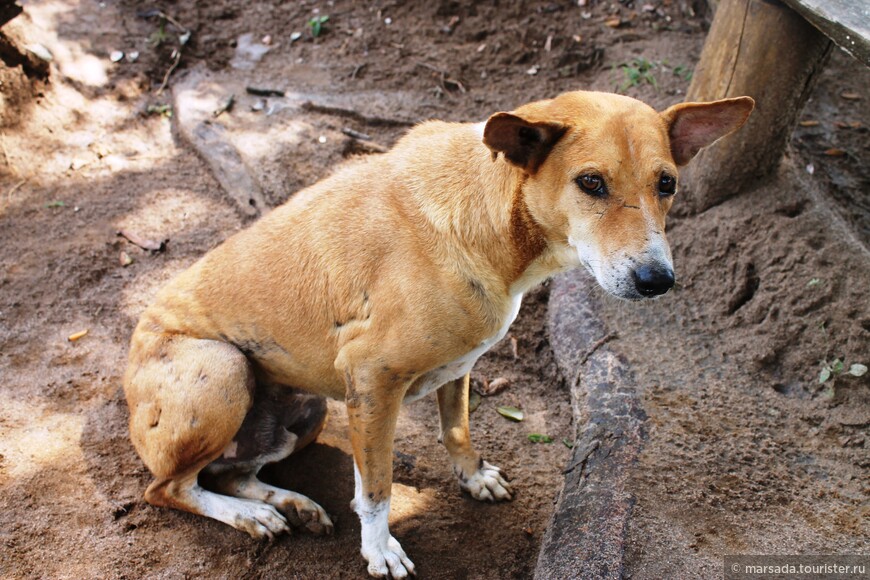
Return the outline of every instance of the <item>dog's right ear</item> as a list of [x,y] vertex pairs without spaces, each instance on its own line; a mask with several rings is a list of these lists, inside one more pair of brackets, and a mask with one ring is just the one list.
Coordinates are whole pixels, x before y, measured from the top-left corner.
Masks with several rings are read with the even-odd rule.
[[492,151],[494,159],[498,153],[503,153],[508,161],[530,174],[534,174],[545,160],[552,148],[565,133],[568,127],[555,123],[539,122],[530,122],[510,113],[501,112],[493,115],[489,118],[484,129],[483,142]]

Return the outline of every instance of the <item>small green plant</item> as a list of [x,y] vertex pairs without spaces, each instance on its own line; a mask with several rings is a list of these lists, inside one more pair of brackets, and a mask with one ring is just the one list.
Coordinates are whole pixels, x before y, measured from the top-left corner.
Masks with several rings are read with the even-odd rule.
[[65,207],[65,202],[60,200],[56,200],[45,204],[46,209],[47,208],[56,208]]
[[822,280],[819,278],[813,278],[807,283],[806,287],[810,288],[818,286],[822,284]]
[[562,443],[569,449],[573,449],[574,445],[574,443],[567,438],[562,438]]
[[149,105],[146,110],[148,115],[159,115],[168,118],[172,117],[173,113],[171,105],[167,104],[160,104],[156,105]]
[[623,72],[624,78],[624,82],[618,88],[619,92],[623,92],[628,88],[638,86],[642,84],[648,84],[657,89],[658,87],[653,71],[659,66],[654,62],[641,57],[622,64],[618,68]]
[[158,29],[149,37],[149,42],[152,46],[157,47],[161,45],[168,40],[169,36],[166,30],[167,19],[161,15]]
[[316,37],[320,36],[324,29],[323,25],[329,20],[329,15],[324,15],[322,16],[316,16],[311,19],[307,24],[311,31],[312,36],[316,38]]
[[824,384],[829,380],[843,374],[847,374],[852,376],[859,377],[867,373],[868,367],[865,365],[857,363],[851,364],[847,371],[844,362],[837,358],[830,363],[826,361],[821,361],[822,367],[819,376],[819,384]]
[[547,435],[541,434],[533,433],[528,435],[528,440],[533,443],[543,443],[548,444],[553,442],[553,438]]
[[[858,363],[851,364],[847,369],[844,361],[839,358],[835,358],[830,362],[827,360],[831,350],[830,343],[830,337],[825,322],[820,322],[819,327],[825,337],[826,349],[826,353],[824,357],[820,362],[821,367],[818,378],[818,383],[822,385],[831,381],[825,390],[825,394],[831,397],[834,395],[833,385],[838,376],[845,374],[857,377],[863,376],[867,373],[868,369],[866,365]],[[821,283],[821,280],[814,278],[810,282],[817,280]]]
[[686,66],[682,65],[677,65],[673,70],[674,75],[681,78],[686,81],[691,81],[692,79],[693,73],[692,69]]

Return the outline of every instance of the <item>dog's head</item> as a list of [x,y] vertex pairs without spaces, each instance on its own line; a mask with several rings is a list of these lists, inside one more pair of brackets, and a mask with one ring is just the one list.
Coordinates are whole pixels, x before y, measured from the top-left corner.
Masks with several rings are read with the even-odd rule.
[[682,103],[659,113],[636,99],[607,93],[571,92],[550,100],[528,104],[510,113],[496,113],[485,124],[483,139],[494,155],[500,153],[523,172],[522,200],[530,216],[541,228],[552,252],[563,257],[564,266],[585,265],[605,290],[618,297],[633,300],[665,294],[675,281],[670,250],[665,235],[665,218],[677,191],[678,167],[686,164],[699,150],[740,127],[746,121],[755,104],[749,96],[706,103]]

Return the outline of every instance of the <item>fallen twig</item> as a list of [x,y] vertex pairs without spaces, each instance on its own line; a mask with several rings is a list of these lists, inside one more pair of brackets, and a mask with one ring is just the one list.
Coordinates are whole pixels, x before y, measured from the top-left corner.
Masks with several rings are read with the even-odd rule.
[[235,101],[235,95],[231,93],[213,113],[213,116],[216,118],[225,112],[231,111],[234,105]]
[[359,122],[374,126],[410,127],[416,124],[411,121],[389,118],[367,116],[362,114],[357,111],[340,107],[318,104],[310,101],[305,101],[300,107],[304,110],[319,113],[347,117],[355,120]]
[[467,92],[463,84],[457,80],[449,77],[447,72],[430,64],[422,62],[418,62],[414,65],[425,68],[439,74],[440,76],[440,85],[443,90],[448,91],[447,84],[453,85],[463,94]]
[[614,339],[619,337],[617,332],[610,332],[594,343],[588,348],[579,362],[578,366],[586,363],[590,356],[596,352],[600,347]]
[[388,151],[388,148],[373,141],[371,136],[365,133],[360,132],[348,127],[342,127],[341,132],[353,139],[346,148],[345,155],[357,153],[361,153],[365,154],[372,153],[384,153]]
[[143,13],[142,16],[147,18],[153,16],[158,16],[178,28],[182,33],[178,36],[179,48],[173,50],[172,56],[173,62],[165,74],[162,82],[156,94],[161,94],[168,84],[170,76],[176,69],[180,63],[183,50],[189,40],[191,35],[191,31],[174,18],[159,10]]
[[174,59],[172,64],[165,74],[162,82],[156,93],[158,95],[162,94],[168,84],[170,76],[178,66],[183,52],[179,49],[174,49],[173,51]]
[[363,63],[361,64],[360,64],[355,67],[350,75],[351,80],[352,79],[356,79],[358,75],[367,65],[367,63]]
[[341,130],[342,133],[355,139],[368,141],[372,141],[372,137],[365,133],[360,132],[348,127],[343,127]]
[[7,194],[6,199],[7,197],[7,202],[12,200],[11,199],[12,195],[22,186],[26,183],[26,179],[20,181],[11,188],[10,189]]
[[261,88],[249,86],[245,88],[247,93],[255,96],[268,97],[272,96],[283,97],[286,95],[285,91],[275,89]]
[[595,352],[605,344],[618,337],[618,332],[610,332],[594,343],[588,348],[581,358],[577,365],[578,369],[572,385],[576,386],[579,382],[582,371],[582,367]]

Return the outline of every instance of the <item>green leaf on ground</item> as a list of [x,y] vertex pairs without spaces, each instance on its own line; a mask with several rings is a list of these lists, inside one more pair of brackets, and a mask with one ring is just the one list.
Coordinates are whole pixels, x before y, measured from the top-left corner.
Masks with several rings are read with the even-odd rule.
[[481,405],[482,398],[475,390],[471,390],[469,394],[469,413],[473,413]]
[[515,422],[520,422],[524,419],[524,415],[523,411],[515,407],[509,406],[500,406],[496,409],[499,414],[508,419]]

